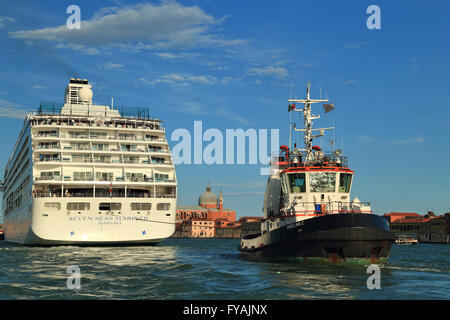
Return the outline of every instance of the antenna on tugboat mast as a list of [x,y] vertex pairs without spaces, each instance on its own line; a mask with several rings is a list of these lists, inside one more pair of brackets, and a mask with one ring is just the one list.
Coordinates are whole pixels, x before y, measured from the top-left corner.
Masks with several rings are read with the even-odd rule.
[[335,145],[336,141],[335,136],[335,118],[333,115],[333,132],[332,147],[333,155],[335,151]]
[[[291,112],[289,112],[290,119],[289,134],[289,150],[293,149],[292,148],[292,141],[291,143],[292,137],[292,122],[291,118],[292,120]],[[292,80],[290,83],[290,98],[292,98]],[[285,160],[288,161],[288,159]]]
[[[304,129],[295,129],[295,131],[304,131],[304,139],[305,149],[301,150],[306,152],[306,162],[312,161],[313,157],[313,153],[312,142],[314,138],[322,137],[324,135],[324,131],[330,129],[335,129],[332,127],[328,128],[324,128],[312,129],[313,122],[310,120],[319,119],[321,115],[315,115],[311,114],[311,104],[321,102],[328,102],[328,99],[310,99],[310,91],[311,83],[308,81],[307,86],[306,99],[289,99],[288,102],[296,102],[304,104],[304,109],[295,111],[302,111],[304,120]],[[319,134],[315,135],[312,135],[312,131],[319,131]]]

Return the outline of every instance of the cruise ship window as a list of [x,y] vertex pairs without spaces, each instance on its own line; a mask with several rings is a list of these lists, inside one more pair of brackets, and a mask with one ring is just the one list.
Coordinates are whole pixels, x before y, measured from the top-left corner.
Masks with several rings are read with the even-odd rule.
[[143,174],[141,173],[135,173],[129,172],[127,173],[126,174],[126,179],[129,181],[134,182],[143,181]]
[[305,173],[292,173],[294,174],[289,174],[289,183],[290,191],[291,193],[295,193],[306,192]]
[[88,136],[87,137],[87,132],[83,131],[69,131],[69,134],[70,138],[87,138]]
[[157,206],[157,210],[169,210],[170,206],[170,203],[158,203]]
[[169,175],[167,174],[163,174],[155,173],[155,180],[158,181],[168,181],[169,177]]
[[73,210],[80,211],[89,210],[90,208],[90,203],[78,202],[68,202],[67,205],[67,210]]
[[109,172],[96,172],[96,180],[99,181],[112,181],[113,179],[113,173]]
[[105,139],[107,135],[106,132],[90,132],[90,137],[94,139]]
[[50,180],[55,178],[59,178],[60,176],[60,172],[58,171],[52,171],[48,172],[41,172],[41,179],[45,179]]
[[131,210],[136,211],[143,210],[141,211],[147,210],[151,210],[151,203],[131,203]]
[[109,145],[107,144],[92,144],[92,147],[94,151],[109,151]]
[[104,211],[121,210],[121,203],[100,203],[99,206],[99,210]]
[[57,202],[45,202],[44,205],[45,209],[49,210],[53,210],[56,211],[60,210],[61,204]]
[[78,181],[91,180],[92,178],[92,172],[75,172],[73,173],[74,181]]

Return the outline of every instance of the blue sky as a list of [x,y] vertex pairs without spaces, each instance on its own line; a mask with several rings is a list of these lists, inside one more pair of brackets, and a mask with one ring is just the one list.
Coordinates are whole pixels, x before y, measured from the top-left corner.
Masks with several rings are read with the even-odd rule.
[[[0,168],[4,169],[27,111],[35,110],[41,101],[61,101],[69,77],[87,78],[93,85],[94,101],[105,104],[113,97],[116,105],[149,107],[152,115],[163,119],[169,141],[172,130],[183,128],[193,131],[194,120],[203,121],[203,129],[216,128],[225,133],[225,129],[280,129],[280,144],[287,144],[289,116],[287,108],[290,92],[303,98],[307,81],[311,81],[313,98],[325,93],[336,106],[336,110],[323,116],[315,125],[328,126],[335,122],[337,144],[349,158],[350,167],[356,171],[352,193],[361,200],[371,202],[375,213],[398,211],[425,213],[428,209],[440,214],[450,210],[450,150],[449,146],[450,130],[450,52],[448,12],[450,4],[445,0],[425,4],[421,1],[153,1],[19,1],[1,0],[0,5],[0,133],[2,137]],[[179,184],[179,204],[195,204],[209,179],[215,193],[222,186],[225,206],[236,210],[239,216],[261,215],[266,177],[260,175],[260,165],[237,165],[180,165],[176,167]],[[73,4],[80,6],[82,23],[80,31],[66,29],[67,7]],[[381,30],[368,30],[366,8],[374,3],[381,8]],[[322,113],[319,105],[316,113]]]

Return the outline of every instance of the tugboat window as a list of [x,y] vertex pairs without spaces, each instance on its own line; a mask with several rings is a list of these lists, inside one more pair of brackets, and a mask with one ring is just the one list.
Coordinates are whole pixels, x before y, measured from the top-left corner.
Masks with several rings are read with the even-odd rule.
[[310,179],[310,191],[313,192],[335,192],[336,178],[336,174],[331,172],[311,172],[309,177]]
[[344,173],[340,173],[339,192],[343,193],[347,193],[351,190],[350,189],[352,178],[352,174]]
[[289,175],[289,182],[290,192],[293,193],[297,193],[306,192],[305,173],[295,173]]

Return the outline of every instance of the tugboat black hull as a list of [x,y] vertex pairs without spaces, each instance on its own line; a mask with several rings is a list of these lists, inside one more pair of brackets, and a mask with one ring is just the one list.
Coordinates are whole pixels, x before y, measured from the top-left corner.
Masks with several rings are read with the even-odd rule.
[[363,214],[349,213],[347,214],[336,214],[324,215],[296,222],[263,234],[244,237],[239,248],[243,255],[252,259],[286,261],[298,260],[303,261],[324,261],[336,264],[356,264],[387,263],[390,253],[391,246],[396,237],[389,230],[389,223],[383,218],[373,214]]

